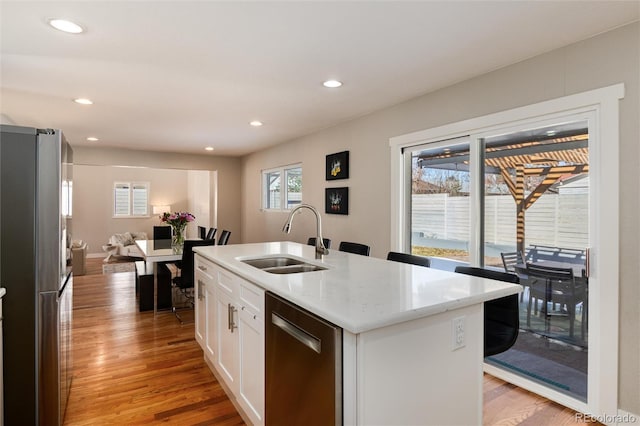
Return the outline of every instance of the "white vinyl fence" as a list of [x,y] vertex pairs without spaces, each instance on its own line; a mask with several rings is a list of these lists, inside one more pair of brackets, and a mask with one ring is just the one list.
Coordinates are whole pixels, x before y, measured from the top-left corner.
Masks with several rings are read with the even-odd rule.
[[[588,193],[564,193],[562,194],[545,194],[532,205],[525,213],[525,245],[538,244],[569,248],[584,248],[589,246],[588,235]],[[449,240],[468,241],[469,235],[469,197],[453,197],[446,194],[414,194],[412,198],[412,232],[417,232],[428,238]],[[498,195],[496,196],[487,196],[485,202],[485,242],[490,244],[516,246],[516,205],[511,195]]]

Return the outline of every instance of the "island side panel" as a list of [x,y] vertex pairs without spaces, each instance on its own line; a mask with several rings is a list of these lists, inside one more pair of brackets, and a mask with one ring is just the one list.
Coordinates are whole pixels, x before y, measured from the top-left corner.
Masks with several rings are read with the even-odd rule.
[[343,358],[343,387],[342,391],[343,405],[343,424],[346,426],[352,426],[357,425],[357,364],[357,335],[343,329],[343,346],[342,350]]
[[[363,425],[390,425],[409,424],[432,425],[482,425],[483,337],[483,304],[471,306],[378,329],[357,335],[357,423]],[[465,333],[465,347],[453,350],[453,320],[464,316]]]

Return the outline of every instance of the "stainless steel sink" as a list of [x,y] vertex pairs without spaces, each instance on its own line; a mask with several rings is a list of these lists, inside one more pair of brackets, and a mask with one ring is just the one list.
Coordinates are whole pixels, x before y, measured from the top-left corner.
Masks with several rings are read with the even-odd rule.
[[259,258],[242,260],[242,262],[259,269],[288,266],[293,265],[298,265],[304,263],[303,261],[296,259],[288,257],[266,257],[262,258]]
[[276,256],[272,257],[262,257],[258,258],[241,260],[244,263],[267,272],[277,274],[288,274],[309,272],[328,269],[327,268],[307,263],[301,260],[284,256]]
[[303,264],[284,266],[280,267],[266,268],[262,269],[263,271],[275,274],[288,274],[309,272],[322,270],[326,270],[327,268],[322,267],[315,265],[305,263],[301,263]]

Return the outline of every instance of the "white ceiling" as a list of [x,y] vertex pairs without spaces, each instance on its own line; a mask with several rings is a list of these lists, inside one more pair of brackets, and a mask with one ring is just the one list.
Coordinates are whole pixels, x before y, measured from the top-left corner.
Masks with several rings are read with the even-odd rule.
[[[216,147],[212,155],[241,155],[323,129],[423,94],[554,49],[639,19],[639,3],[635,1],[427,1],[423,2],[379,1],[285,1],[225,2],[203,1],[0,1],[1,27],[1,113],[15,124],[62,129],[73,146],[89,145],[205,154],[204,146]],[[85,34],[71,35],[49,28],[46,19],[56,17],[73,20],[87,28]],[[328,78],[340,79],[345,85],[338,89],[325,89],[321,83]],[[95,104],[85,107],[71,101],[78,97],[91,98]],[[263,120],[264,126],[256,128],[247,125],[250,120]],[[100,137],[100,142],[86,142],[88,136]]]

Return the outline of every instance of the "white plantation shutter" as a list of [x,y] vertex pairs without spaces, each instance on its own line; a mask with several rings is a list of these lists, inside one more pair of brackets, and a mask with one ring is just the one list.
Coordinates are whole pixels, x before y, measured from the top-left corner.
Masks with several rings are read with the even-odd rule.
[[114,216],[128,216],[130,209],[130,200],[129,193],[130,185],[127,183],[114,183]]
[[113,195],[114,205],[114,217],[148,216],[149,183],[145,182],[139,183],[119,182],[115,182]]
[[135,216],[148,216],[148,184],[132,184],[132,200],[133,198],[132,215]]

